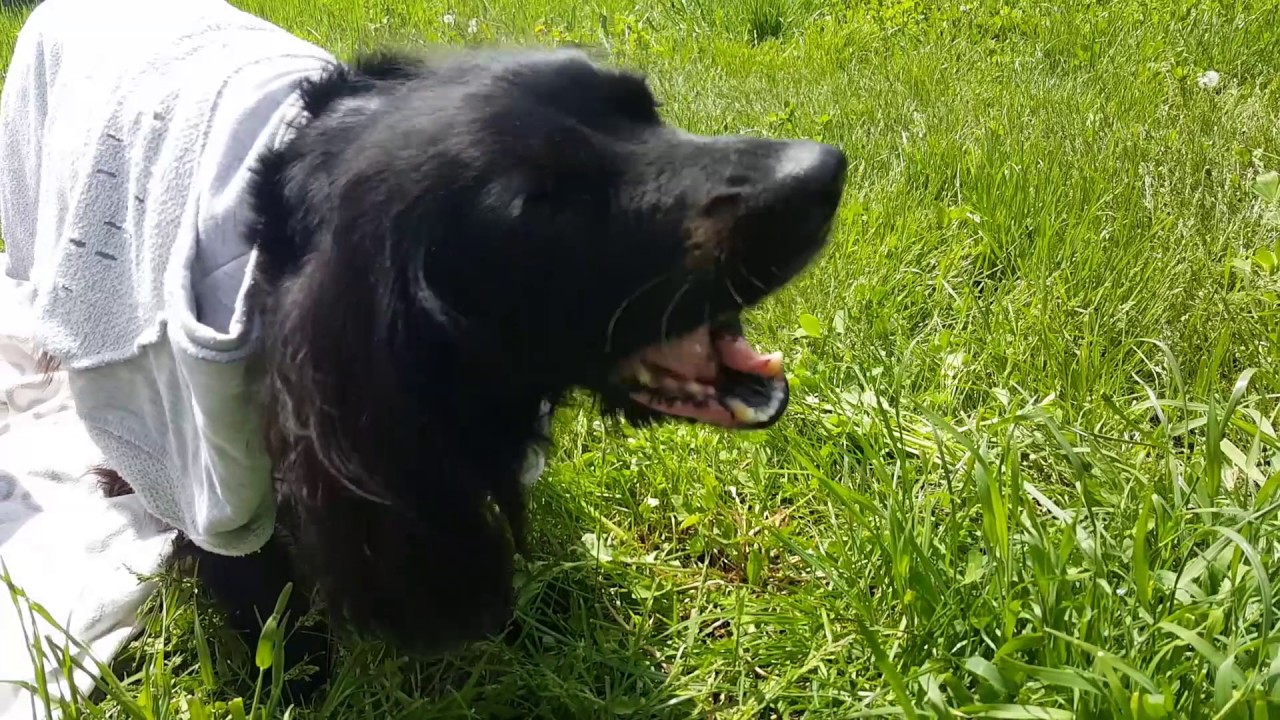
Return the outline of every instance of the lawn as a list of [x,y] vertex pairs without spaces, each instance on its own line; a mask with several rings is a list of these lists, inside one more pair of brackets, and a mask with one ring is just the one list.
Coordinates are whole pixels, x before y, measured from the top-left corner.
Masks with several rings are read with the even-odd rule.
[[[1261,718],[1280,711],[1280,587],[1280,439],[1276,431],[1280,378],[1280,4],[1273,0],[868,1],[810,0],[496,0],[445,5],[437,0],[241,0],[237,3],[343,55],[371,41],[586,44],[606,60],[648,72],[669,120],[694,131],[813,137],[842,146],[851,160],[848,190],[829,250],[811,271],[749,318],[759,345],[784,351],[793,382],[792,412],[770,431],[743,436],[684,426],[638,431],[608,427],[585,399],[557,416],[556,450],[533,499],[535,550],[518,575],[522,632],[442,659],[416,664],[370,645],[353,649],[320,716],[336,718],[845,718],[879,716],[1027,718]],[[216,619],[175,579],[157,599],[150,626],[102,707],[106,717],[233,717],[237,672],[256,678],[249,656],[216,633]],[[18,16],[0,20],[0,50],[7,60]],[[202,673],[195,611],[214,647]],[[126,696],[152,714],[131,716]]]

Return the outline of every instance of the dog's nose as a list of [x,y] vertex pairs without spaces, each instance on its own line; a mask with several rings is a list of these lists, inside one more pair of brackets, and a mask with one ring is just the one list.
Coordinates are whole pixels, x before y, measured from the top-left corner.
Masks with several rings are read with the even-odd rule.
[[717,171],[710,172],[708,190],[694,216],[700,220],[711,219],[723,225],[726,231],[731,225],[737,241],[741,242],[770,230],[791,229],[791,234],[812,235],[828,222],[841,198],[847,167],[845,154],[835,146],[806,140],[786,141],[747,139],[723,146],[729,149]]
[[796,202],[806,204],[814,204],[819,212],[828,207],[833,208],[839,202],[847,168],[847,161],[843,152],[837,148],[828,144],[810,141],[791,141],[784,144],[776,160],[775,168],[778,197],[773,201],[779,203]]
[[777,140],[740,137],[698,141],[690,146],[697,153],[691,185],[697,186],[696,201],[683,226],[688,266],[697,269],[719,268],[746,275],[753,290],[732,292],[737,304],[748,304],[790,279],[824,246],[843,192],[848,165],[844,152],[829,144],[804,140]]
[[754,286],[763,291],[778,286],[803,268],[824,245],[843,191],[848,163],[843,152],[832,145],[810,141],[783,141],[750,139],[731,146],[736,151],[722,167],[724,175],[711,181],[712,193],[704,200],[687,228],[690,265],[707,267],[722,258],[750,277]]

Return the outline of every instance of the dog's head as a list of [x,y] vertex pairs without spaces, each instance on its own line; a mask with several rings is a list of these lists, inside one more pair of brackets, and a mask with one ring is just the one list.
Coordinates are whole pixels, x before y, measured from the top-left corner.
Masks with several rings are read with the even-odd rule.
[[417,287],[425,322],[449,324],[466,366],[487,374],[493,386],[586,387],[637,416],[672,415],[733,427],[765,426],[780,417],[788,396],[779,356],[758,354],[742,336],[739,314],[793,277],[822,248],[842,191],[846,162],[839,149],[815,142],[693,135],[663,123],[654,97],[641,77],[597,66],[575,51],[487,56],[443,65],[424,75],[402,79],[394,91],[348,101],[354,114],[367,109],[367,124],[334,161],[344,165],[337,207],[347,209],[344,252],[384,252],[405,286]]
[[[267,158],[258,197],[263,283],[269,290],[269,371],[274,404],[272,453],[299,520],[296,531],[329,592],[349,613],[401,634],[426,634],[408,615],[432,615],[463,637],[491,624],[509,598],[510,548],[500,517],[519,535],[523,508],[515,472],[532,434],[539,401],[582,386],[634,419],[677,417],[737,428],[764,427],[780,417],[788,400],[780,356],[758,353],[742,335],[740,314],[794,277],[823,246],[842,192],[846,163],[840,150],[815,142],[693,135],[664,123],[650,90],[640,77],[595,65],[578,52],[522,52],[460,56],[435,65],[393,56],[367,60],[308,89],[305,98],[311,119],[286,151]],[[391,511],[354,497],[365,494],[389,499]],[[369,599],[376,590],[386,591],[382,606]]]

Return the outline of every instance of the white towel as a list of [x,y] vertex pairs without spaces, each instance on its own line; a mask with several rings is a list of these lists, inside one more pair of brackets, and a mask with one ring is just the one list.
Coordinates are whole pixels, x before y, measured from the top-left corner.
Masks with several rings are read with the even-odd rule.
[[[34,10],[20,32],[0,98],[0,234],[7,244],[9,277],[34,284],[34,339],[61,361],[89,436],[102,452],[105,463],[122,474],[150,511],[211,552],[240,556],[258,550],[273,532],[275,511],[261,412],[246,359],[262,346],[256,320],[245,305],[256,255],[245,233],[250,211],[245,191],[262,151],[284,144],[302,118],[297,86],[334,66],[331,54],[221,0],[47,0]],[[524,476],[529,483],[542,471],[542,453],[532,447]]]
[[35,339],[67,368],[78,411],[109,466],[121,473],[155,515],[187,533],[201,548],[232,556],[257,551],[273,531],[274,505],[260,417],[245,359],[261,346],[254,317],[246,312],[245,299],[255,255],[245,237],[246,187],[261,151],[284,143],[301,115],[297,92],[301,80],[319,75],[335,61],[329,53],[220,0],[47,0],[33,11],[19,35],[0,99],[0,231],[10,255],[9,277],[34,283]]
[[[138,576],[156,574],[171,555],[175,533],[151,516],[137,496],[106,499],[86,471],[104,459],[76,414],[64,372],[48,381],[37,372],[30,335],[33,323],[34,287],[4,277],[7,256],[0,252],[0,557],[15,583],[103,661],[109,662],[139,627],[138,611],[153,587]],[[0,681],[35,682],[36,675],[26,635],[33,631],[30,617],[19,615],[4,584],[0,584]],[[0,720],[27,720],[44,716],[43,707],[16,684],[0,683]],[[68,682],[74,682],[83,694],[91,689],[96,675],[61,676],[56,661],[45,664],[53,697],[68,697]],[[70,642],[42,620],[36,630],[65,646]],[[73,649],[73,656],[94,670],[85,653]]]

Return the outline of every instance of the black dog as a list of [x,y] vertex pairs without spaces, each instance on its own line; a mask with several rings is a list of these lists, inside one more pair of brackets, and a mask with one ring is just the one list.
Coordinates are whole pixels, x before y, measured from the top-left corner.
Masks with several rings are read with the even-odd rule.
[[[584,387],[635,422],[678,416],[733,427],[763,427],[781,416],[788,392],[778,357],[756,355],[741,337],[739,313],[791,279],[823,245],[842,191],[846,160],[838,150],[818,143],[694,136],[665,125],[642,78],[593,65],[577,53],[468,54],[434,66],[402,55],[372,57],[338,70],[305,90],[309,122],[287,148],[264,158],[253,200],[259,221],[254,235],[266,260],[259,278],[268,329],[269,446],[278,481],[283,552],[263,554],[314,583],[332,615],[407,647],[433,651],[501,630],[511,614],[512,561],[526,526],[518,471],[528,445],[538,442],[539,405],[558,402],[571,388]],[[285,569],[222,559],[225,601],[270,612]]]
[[577,52],[463,53],[435,63],[399,53],[365,57],[303,87],[307,121],[286,147],[263,156],[250,198],[256,219],[250,232],[261,253],[255,304],[267,332],[264,365],[267,435],[279,505],[279,532],[261,553],[237,559],[197,551],[205,582],[242,629],[255,632],[287,580],[298,581],[295,609],[305,609],[305,590],[315,589],[333,621],[413,650],[436,651],[500,631],[511,615],[513,563],[527,524],[520,468],[529,445],[540,442],[540,410],[578,387],[596,394],[606,409],[640,423],[672,416],[737,428],[767,427],[786,409],[788,387],[777,355],[759,355],[741,336],[739,314],[791,279],[822,248],[843,190],[845,157],[830,145],[688,134],[664,124],[644,80],[596,65]]

